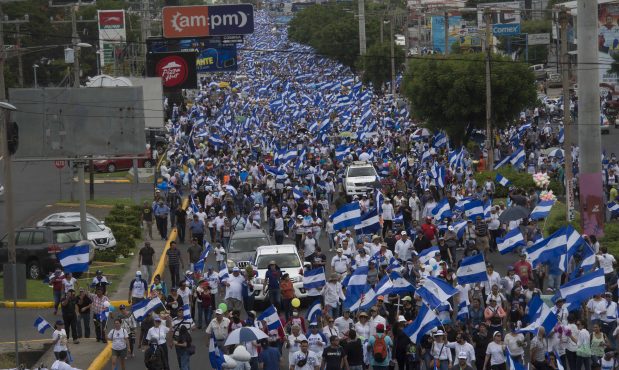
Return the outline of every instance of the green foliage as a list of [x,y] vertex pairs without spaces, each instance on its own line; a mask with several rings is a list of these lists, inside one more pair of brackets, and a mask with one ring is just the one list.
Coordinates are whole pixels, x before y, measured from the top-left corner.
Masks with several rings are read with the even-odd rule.
[[141,224],[140,219],[141,207],[133,205],[129,206],[122,204],[116,204],[105,219],[106,225],[111,228],[117,241],[117,246],[113,249],[114,257],[127,256],[135,249],[137,244],[136,240],[140,239],[142,236]]
[[[550,213],[548,217],[545,221],[541,221],[541,226],[545,226],[543,232],[543,236],[548,236],[555,232],[562,227],[566,225],[566,204],[557,200],[553,206]],[[575,212],[575,220],[570,223],[577,231],[582,232],[579,212]]]
[[[521,29],[523,34],[550,33],[552,32],[552,24],[551,20],[532,20],[530,21],[523,21],[521,24]],[[548,58],[548,45],[533,45],[529,46],[528,57],[529,57],[528,62],[532,64],[542,64],[547,62]],[[524,60],[525,55],[524,52],[520,54],[520,58]]]
[[94,261],[109,262],[116,262],[117,255],[115,251],[116,250],[107,249],[109,250],[95,250],[94,259]]
[[605,224],[604,229],[604,237],[600,239],[600,245],[608,248],[609,253],[613,254],[617,258],[619,258],[619,221],[615,220]]
[[[410,102],[413,117],[425,121],[430,128],[446,130],[452,140],[464,137],[466,127],[470,123],[479,128],[485,127],[485,63],[483,54],[465,54],[450,56],[429,56],[413,59],[409,64],[403,85],[403,92]],[[536,98],[533,73],[524,64],[514,63],[505,57],[493,54],[491,67],[492,103],[493,120],[495,127],[501,128],[513,121],[524,108],[533,104]]]
[[[360,57],[359,66],[363,72],[362,79],[364,83],[372,83],[374,88],[378,89],[385,83],[391,80],[391,45],[387,42],[382,44],[378,43],[372,45],[367,51],[367,55]],[[402,70],[405,57],[404,51],[400,46],[394,45],[394,54],[396,74]]]
[[[506,178],[511,182],[510,186],[514,186],[521,189],[528,190],[535,187],[532,177],[529,173],[520,172],[509,165],[501,167],[498,171],[489,171],[477,172],[474,176],[478,184],[481,185],[488,179],[494,182],[497,172]],[[495,183],[495,198],[506,198],[508,193],[508,188]]]

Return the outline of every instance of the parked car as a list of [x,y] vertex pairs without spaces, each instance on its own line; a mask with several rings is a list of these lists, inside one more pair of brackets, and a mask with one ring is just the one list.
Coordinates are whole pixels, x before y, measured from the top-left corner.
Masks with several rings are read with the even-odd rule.
[[262,246],[257,248],[253,261],[254,268],[256,269],[258,276],[253,280],[254,286],[254,295],[256,303],[268,301],[268,292],[263,291],[264,278],[269,265],[270,261],[274,261],[283,273],[287,273],[293,283],[296,298],[302,299],[307,297],[307,292],[303,286],[303,273],[302,262],[295,245],[289,244],[277,245]]
[[[25,264],[27,277],[31,279],[41,279],[46,276],[60,266],[56,254],[79,243],[86,243],[90,244],[89,263],[94,259],[94,245],[89,241],[83,241],[81,237],[80,229],[73,226],[45,226],[43,227],[34,227],[18,229],[15,233],[16,255],[17,263]],[[6,234],[0,241],[0,264],[4,263],[8,263],[8,242]]]
[[240,268],[244,268],[252,263],[257,248],[263,246],[272,244],[269,237],[263,230],[249,230],[247,231],[236,231],[231,237],[226,253],[227,264],[230,269],[236,266]]
[[[88,219],[86,221],[87,238],[95,245],[95,249],[102,250],[110,248],[114,248],[117,244],[116,240],[110,228],[103,225],[100,225]],[[44,224],[44,226],[73,226],[81,229],[80,217],[74,218],[66,218],[60,221],[51,221]]]
[[528,67],[532,71],[534,75],[536,80],[542,80],[546,78],[547,77],[547,73],[543,64],[538,64]]
[[[111,158],[93,160],[94,168],[96,172],[107,172],[112,173],[117,171],[130,170],[133,166],[133,159],[127,158],[135,155],[121,155]],[[149,150],[148,152],[138,157],[138,168],[150,168],[155,165],[155,161],[152,157]]]
[[[79,212],[59,212],[55,213],[49,215],[37,223],[37,226],[42,226],[49,222],[62,222],[67,219],[77,218],[81,217]],[[104,221],[98,219],[86,212],[87,219],[93,222],[98,225],[104,225]]]
[[548,74],[547,83],[547,87],[550,88],[562,87],[562,79],[560,74],[556,73],[550,73]]

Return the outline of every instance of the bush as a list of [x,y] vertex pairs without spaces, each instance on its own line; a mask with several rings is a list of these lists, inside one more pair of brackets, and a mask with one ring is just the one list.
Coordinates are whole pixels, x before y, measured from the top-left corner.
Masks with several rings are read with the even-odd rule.
[[117,244],[114,251],[116,256],[118,257],[122,256],[126,257],[130,255],[128,254],[133,251],[135,249],[136,245],[135,239],[130,239],[117,242]]
[[117,255],[115,251],[110,249],[106,250],[95,250],[94,259],[94,261],[109,262],[116,262]]
[[142,229],[138,226],[128,225],[116,223],[107,224],[115,235],[116,239],[120,239],[129,237],[139,239],[142,237]]
[[[545,225],[543,232],[545,236],[550,235],[555,232],[566,224],[566,204],[562,202],[558,201],[553,205],[550,213],[548,217],[545,221],[540,221],[541,225]],[[575,220],[570,223],[578,232],[582,232],[580,221],[580,213],[575,211]]]
[[[479,186],[482,186],[484,182],[488,179],[494,182],[497,173],[500,173],[504,177],[508,179],[511,183],[507,188],[496,183],[495,184],[495,197],[500,198],[506,198],[508,194],[509,186],[513,186],[527,191],[532,188],[541,191],[535,184],[530,174],[519,171],[511,166],[507,166],[504,166],[497,170],[477,172],[474,176]],[[549,187],[549,190],[552,190],[555,195],[563,194],[563,187],[556,179],[551,179]]]
[[619,223],[615,221],[613,222],[609,222],[605,224],[604,231],[604,237],[600,239],[600,245],[608,248],[609,253],[613,254],[617,258],[619,258]]

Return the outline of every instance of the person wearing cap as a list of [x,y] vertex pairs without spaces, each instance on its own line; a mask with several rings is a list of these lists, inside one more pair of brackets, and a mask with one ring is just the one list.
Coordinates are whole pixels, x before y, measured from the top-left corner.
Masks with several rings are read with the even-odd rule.
[[328,342],[327,338],[323,333],[319,331],[318,322],[311,322],[309,325],[310,330],[306,336],[308,341],[309,347],[309,351],[313,353],[318,359],[317,364],[320,368],[322,358],[322,354],[324,349]]
[[271,260],[269,263],[267,271],[266,270],[263,286],[263,292],[268,291],[269,302],[273,305],[278,309],[281,309],[281,298],[282,300],[280,283],[282,276],[282,272],[280,268],[277,264],[275,260]]
[[194,214],[191,220],[188,225],[189,235],[190,241],[196,239],[198,245],[203,245],[204,236],[205,232],[205,225],[203,221],[199,219],[198,215]]
[[468,356],[466,352],[460,352],[457,357],[457,361],[454,365],[455,370],[473,370],[472,366],[468,364]]
[[63,298],[61,302],[61,308],[62,316],[65,326],[68,330],[70,328],[73,339],[73,343],[79,343],[78,337],[77,326],[78,323],[77,318],[77,312],[76,308],[77,302],[77,298],[75,294],[75,291],[72,287],[68,292]]
[[433,360],[434,368],[440,370],[446,370],[451,367],[451,363],[453,362],[451,350],[448,346],[444,331],[439,329],[433,335],[433,340],[432,345],[430,350],[430,354]]
[[[79,338],[90,338],[90,313],[92,302],[88,293],[85,288],[81,287],[79,289],[79,293],[76,304],[76,309],[78,314],[77,333]],[[83,326],[83,332],[82,329],[82,324]]]
[[336,317],[339,315],[341,302],[343,302],[346,298],[343,292],[342,285],[340,281],[340,274],[334,273],[329,276],[328,282],[322,287],[321,294],[323,298],[324,306],[324,310],[328,313],[330,317]]
[[138,324],[134,316],[127,307],[126,305],[122,304],[119,307],[118,316],[117,314],[116,318],[121,320],[122,328],[125,329],[128,334],[129,348],[129,354],[134,358],[134,351],[136,339],[136,333],[138,326]]
[[153,207],[153,212],[155,216],[157,228],[162,240],[166,240],[167,238],[168,217],[170,213],[170,208],[163,200],[159,200]]
[[[393,342],[392,338],[385,333],[385,323],[379,323],[375,329],[375,334],[372,334],[368,340],[367,349],[372,369],[383,370],[387,370],[392,358]],[[382,350],[384,347],[385,351]]]
[[143,246],[140,250],[138,254],[138,266],[141,270],[145,270],[147,281],[147,283],[152,281],[153,273],[153,267],[154,263],[155,251],[152,247],[150,242],[145,241]]
[[101,270],[97,270],[95,276],[92,281],[90,285],[90,287],[95,289],[100,287],[101,288],[104,295],[106,294],[107,286],[111,284],[108,282],[107,278],[103,273]]
[[61,320],[57,320],[54,326],[54,330],[52,334],[53,351],[56,359],[59,359],[62,352],[67,353],[68,351],[68,338],[67,334],[65,330],[64,322]]
[[492,341],[488,343],[487,347],[486,352],[483,369],[486,370],[506,370],[506,364],[505,349],[506,347],[502,340],[502,335],[500,331],[494,331]]
[[[213,242],[217,241],[222,243],[222,232],[226,217],[225,218],[224,212],[220,210],[217,214],[217,216],[212,219],[212,227],[210,222],[209,225],[211,236],[211,241]],[[251,219],[246,223],[246,227],[251,224]]]
[[140,302],[146,298],[148,283],[142,278],[142,274],[141,270],[137,270],[135,274],[135,278],[131,280],[129,286],[128,299],[128,303],[132,305]]
[[337,254],[331,259],[331,268],[338,274],[343,277],[347,274],[350,267],[350,259],[346,256],[343,255],[343,249],[341,248],[336,249]]
[[242,295],[243,289],[243,285],[245,281],[245,277],[240,274],[240,269],[235,266],[232,270],[232,274],[222,283],[226,286],[225,299],[229,311],[240,311],[242,308],[243,297]]
[[166,344],[171,344],[171,337],[170,332],[171,320],[169,315],[165,315],[165,325],[163,322],[164,319],[159,315],[155,315],[153,319],[153,326],[148,331],[145,338],[147,342],[151,342],[152,340],[156,340],[157,346],[162,349],[163,370],[169,370],[169,366],[168,345]]
[[382,207],[383,224],[382,235],[384,237],[387,231],[392,229],[393,225],[393,221],[395,217],[395,213],[394,208],[389,198],[385,198]]
[[414,250],[413,243],[408,237],[407,231],[400,231],[401,239],[396,242],[395,247],[395,257],[401,261],[405,261],[411,258],[412,252]]

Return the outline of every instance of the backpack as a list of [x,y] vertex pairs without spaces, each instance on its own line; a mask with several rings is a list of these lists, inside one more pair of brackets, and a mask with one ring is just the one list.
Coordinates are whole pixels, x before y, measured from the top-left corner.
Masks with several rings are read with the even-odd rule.
[[164,368],[163,357],[162,351],[158,346],[154,348],[151,346],[146,352],[144,360],[147,369],[152,370],[160,370]]
[[377,335],[375,335],[375,341],[373,345],[373,357],[375,362],[379,363],[383,362],[387,359],[388,353],[387,346],[384,335],[380,337]]

